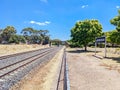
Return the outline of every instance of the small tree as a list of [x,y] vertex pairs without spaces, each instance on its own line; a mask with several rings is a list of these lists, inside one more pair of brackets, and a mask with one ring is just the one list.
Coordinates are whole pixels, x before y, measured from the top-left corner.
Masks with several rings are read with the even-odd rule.
[[61,44],[61,40],[59,39],[55,39],[51,40],[51,41],[53,45],[57,45]]
[[9,39],[9,43],[14,43],[19,44],[19,39],[17,35],[12,35]]
[[14,43],[18,44],[21,43],[25,43],[25,38],[23,36],[19,35],[12,35],[9,39],[9,43]]
[[26,39],[23,37],[25,36],[19,35],[18,36],[19,43],[26,43]]

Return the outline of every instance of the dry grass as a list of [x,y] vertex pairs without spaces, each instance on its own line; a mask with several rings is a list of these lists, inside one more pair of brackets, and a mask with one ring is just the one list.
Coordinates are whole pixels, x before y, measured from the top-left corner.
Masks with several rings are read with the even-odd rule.
[[104,58],[101,60],[102,64],[101,65],[106,67],[107,69],[112,70],[116,70],[120,71],[120,56],[115,54],[108,54],[107,58]]
[[0,56],[12,54],[22,52],[33,50],[39,49],[42,48],[48,47],[48,45],[44,46],[39,45],[35,44],[37,45],[29,45],[23,44],[25,45],[0,45]]
[[[103,48],[96,48],[97,51],[96,55],[99,57],[103,58],[101,60],[100,58],[101,64],[99,65],[104,66],[105,66],[106,69],[112,70],[116,70],[120,72],[120,48],[107,48],[107,57],[105,58],[104,59],[105,53],[104,54],[105,49]],[[95,51],[94,53],[95,49],[95,48],[88,48],[88,52],[84,52],[80,51],[85,49],[81,48],[83,49],[79,48],[68,48],[67,51],[70,52],[74,53],[78,53],[82,55],[81,53],[82,53],[88,56],[93,57],[94,54],[95,56]]]
[[[107,67],[105,68],[111,70],[116,70],[120,72],[120,48],[107,48],[107,57],[100,60],[100,61],[103,63],[99,65],[103,66]],[[103,48],[97,48],[96,50],[99,52],[95,53],[99,56],[104,57],[105,55],[104,51],[106,50]],[[88,49],[94,51],[94,48],[90,48]],[[91,53],[91,55],[95,54],[93,53],[95,52]]]

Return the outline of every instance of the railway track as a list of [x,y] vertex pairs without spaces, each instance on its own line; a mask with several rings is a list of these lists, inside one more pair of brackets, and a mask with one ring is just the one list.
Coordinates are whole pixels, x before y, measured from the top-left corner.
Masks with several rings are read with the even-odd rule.
[[[40,64],[45,62],[49,60],[54,56],[57,51],[61,49],[61,47],[56,47],[52,48],[48,48],[35,51],[33,51],[26,53],[17,54],[11,55],[11,58],[10,55],[5,57],[0,60],[0,63],[3,63],[4,65],[3,64],[0,68],[0,90],[7,90],[13,85],[17,82],[24,76],[32,69],[38,65],[40,65]],[[25,57],[18,60],[17,59],[21,56],[24,56],[25,55]],[[5,61],[8,63],[6,64],[5,64],[2,62]],[[28,53],[30,54],[26,56],[25,54],[28,54]],[[13,59],[13,58],[18,58],[14,60]],[[10,61],[11,59],[11,63],[9,63]],[[15,62],[12,62],[13,61]]]
[[25,59],[28,59],[32,57],[40,54],[41,53],[50,49],[53,49],[51,48],[44,48],[46,49],[42,49],[31,51],[20,53],[15,54],[11,55],[9,55],[1,57],[0,62],[0,69],[4,68],[6,66],[12,65],[14,63],[20,62]]
[[1,56],[0,55],[0,60],[2,60],[8,58],[13,57],[17,55],[21,55],[30,53],[35,52],[41,50],[48,49],[50,48],[45,48],[41,49],[35,50],[25,52],[17,53],[9,55]]

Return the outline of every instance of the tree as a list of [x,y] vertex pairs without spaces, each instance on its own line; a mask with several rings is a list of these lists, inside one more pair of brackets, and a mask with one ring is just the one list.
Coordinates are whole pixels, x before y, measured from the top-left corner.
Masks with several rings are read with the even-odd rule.
[[51,40],[51,41],[53,45],[57,45],[61,44],[61,40],[59,39],[55,39]]
[[3,39],[8,42],[10,37],[11,37],[11,36],[16,34],[16,29],[12,26],[7,26],[4,30],[3,28],[2,37]]
[[9,39],[9,43],[14,43],[18,44],[21,43],[25,43],[25,38],[23,36],[19,35],[12,35]]
[[9,43],[14,43],[19,44],[19,39],[17,35],[12,35],[9,39]]
[[49,35],[47,35],[49,31],[47,30],[36,30],[32,28],[28,27],[26,28],[24,28],[21,33],[23,33],[23,36],[26,38],[27,42],[35,44],[36,43],[46,44],[49,40]]
[[30,38],[31,39],[30,37],[34,30],[33,28],[29,27],[25,28],[24,28],[21,33],[22,33],[25,38],[26,39],[29,44],[31,42]]
[[41,38],[41,44],[45,44],[49,42],[49,35],[46,35],[50,32],[47,30],[40,30],[38,31]]
[[120,32],[117,31],[117,30],[113,30],[109,32],[107,32],[107,42],[112,44],[113,47],[114,45],[115,44],[120,44],[120,35],[119,37],[120,33]]
[[114,25],[115,27],[116,25],[116,30],[120,32],[120,11],[119,9],[118,12],[119,15],[114,17],[114,18],[110,20],[110,23]]
[[76,22],[75,26],[71,29],[71,34],[72,40],[71,38],[72,43],[77,44],[75,45],[79,46],[83,45],[85,48],[85,52],[87,50],[87,46],[89,42],[93,42],[95,39],[97,37],[102,35],[102,25],[97,21],[99,20],[86,20],[82,21]]
[[3,30],[1,28],[0,31],[0,43],[1,43],[3,38],[2,37]]
[[27,40],[23,37],[25,36],[19,35],[18,36],[19,43],[25,43],[26,41]]
[[114,25],[115,27],[116,25],[116,30],[115,30],[111,33],[110,37],[112,41],[113,42],[117,44],[120,44],[120,10],[118,10],[118,16],[115,16],[112,20],[111,18],[110,23]]

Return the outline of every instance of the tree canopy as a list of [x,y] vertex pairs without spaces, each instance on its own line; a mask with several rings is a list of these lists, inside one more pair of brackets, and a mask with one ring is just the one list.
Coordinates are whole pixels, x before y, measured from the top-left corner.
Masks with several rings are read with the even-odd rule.
[[8,43],[18,43],[16,44],[20,43],[24,43],[28,42],[30,44],[41,44],[39,43],[44,44],[48,44],[50,39],[50,36],[48,35],[49,31],[47,30],[37,30],[33,28],[29,27],[27,27],[21,30],[23,31],[21,33],[24,35],[19,35],[15,33],[17,33],[15,28],[12,26],[8,26],[4,29],[0,29],[0,43],[5,43],[3,44]]
[[109,33],[108,37],[107,41],[108,39],[108,42],[112,44],[113,47],[115,43],[116,44],[120,44],[120,32],[116,31],[118,30],[113,30],[109,32],[107,33]]
[[109,38],[108,38],[114,46],[114,44],[120,44],[120,10],[118,10],[118,16],[116,16],[110,20],[110,23],[114,25],[115,27],[116,25],[116,30],[111,31],[109,35]]
[[115,27],[116,25],[116,30],[120,32],[120,10],[118,10],[118,16],[115,16],[112,20],[111,18],[110,23],[114,25]]
[[46,30],[37,30],[30,27],[26,27],[28,28],[24,28],[21,33],[23,34],[23,35],[26,39],[28,43],[38,43],[45,44],[49,42],[49,37],[48,32],[50,31]]
[[9,41],[9,39],[11,36],[16,34],[16,29],[12,26],[7,26],[4,30],[3,28],[2,35],[2,36],[5,41]]
[[82,45],[86,48],[84,49],[87,50],[87,46],[89,42],[93,42],[94,41],[96,37],[98,37],[102,35],[102,26],[99,22],[98,20],[86,20],[82,21],[76,22],[75,26],[71,29],[71,34],[72,40],[71,38],[72,43],[76,44],[78,46]]

